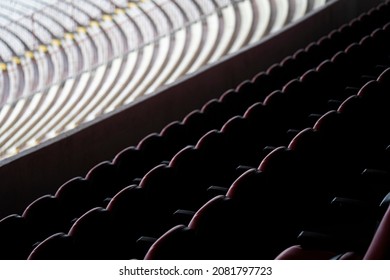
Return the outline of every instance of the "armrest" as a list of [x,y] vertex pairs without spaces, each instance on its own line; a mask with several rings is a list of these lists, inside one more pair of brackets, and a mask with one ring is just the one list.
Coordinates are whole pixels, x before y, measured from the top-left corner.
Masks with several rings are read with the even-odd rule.
[[363,233],[357,232],[347,234],[343,232],[338,232],[335,230],[331,233],[323,233],[308,231],[302,231],[299,235],[297,239],[299,244],[305,249],[318,250],[326,250],[340,253],[349,251],[360,252],[364,252],[370,243],[372,236],[371,231],[369,234],[364,232]]
[[195,214],[196,212],[194,211],[179,209],[173,213],[173,223],[176,225],[181,224],[188,225],[191,220]]
[[311,113],[313,114],[309,114],[307,120],[308,118],[308,125],[312,127],[312,126],[316,125],[315,124],[322,116],[323,115],[319,114]]
[[135,178],[132,180],[132,184],[136,185],[140,185],[139,184],[142,180],[142,178]]
[[390,174],[388,171],[376,169],[364,169],[362,173],[360,174],[365,178],[363,179],[368,179],[372,182],[376,184],[388,184],[390,181]]
[[328,105],[328,109],[331,110],[337,110],[342,103],[342,102],[338,100],[330,99],[330,101],[329,99],[327,103]]
[[369,211],[374,207],[370,203],[363,201],[355,199],[346,198],[340,197],[335,197],[331,202],[331,207],[336,210],[341,209],[339,210],[346,211],[344,210],[350,211],[354,211],[358,212],[365,211]]
[[295,129],[288,129],[286,133],[289,141],[291,141],[297,134],[301,132],[301,130]]
[[229,188],[216,186],[210,186],[207,190],[208,197],[212,197],[210,198],[220,195],[226,195],[227,192]]
[[146,254],[149,250],[152,245],[156,242],[157,238],[150,237],[146,236],[141,236],[136,242],[136,258],[139,259],[143,259]]
[[390,191],[383,199],[380,204],[380,211],[384,213],[389,207],[390,205]]
[[367,185],[367,194],[374,200],[377,205],[379,205],[384,196],[388,193],[389,189],[390,179],[390,173],[386,171],[382,170],[374,169],[365,169],[361,174],[361,180],[366,187]]
[[331,235],[317,232],[307,231],[302,231],[298,236],[297,238],[298,244],[302,246],[302,248],[312,250],[325,250],[338,252],[344,245],[342,241]]
[[375,227],[378,211],[378,206],[367,202],[354,199],[347,198],[335,197],[331,203],[332,217],[333,223],[340,232],[340,234],[346,233],[353,234],[354,231],[356,231],[358,235],[363,235],[368,232]]

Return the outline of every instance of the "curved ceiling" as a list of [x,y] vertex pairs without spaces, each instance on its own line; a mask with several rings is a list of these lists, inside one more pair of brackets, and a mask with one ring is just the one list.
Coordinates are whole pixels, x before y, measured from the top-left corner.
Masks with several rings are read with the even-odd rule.
[[184,75],[195,72],[205,65],[216,62],[221,58],[253,43],[295,21],[315,9],[325,4],[326,0],[149,0],[140,1],[112,0],[70,0],[66,1],[50,0],[2,0],[0,4],[0,159],[12,156],[21,151],[36,145],[131,102],[140,97],[155,92],[159,87],[173,82]]

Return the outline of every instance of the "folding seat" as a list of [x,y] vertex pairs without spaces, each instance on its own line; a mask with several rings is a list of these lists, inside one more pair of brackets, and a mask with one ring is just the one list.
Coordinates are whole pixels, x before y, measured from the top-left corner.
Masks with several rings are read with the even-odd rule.
[[[364,85],[366,78],[373,79],[367,76],[365,77],[361,75],[364,72],[360,72],[359,67],[354,66],[353,57],[351,54],[353,49],[358,49],[361,47],[354,45],[348,50],[351,50],[349,54],[341,52],[334,56],[331,61],[325,61],[317,68],[318,74],[308,72],[300,79],[314,86],[316,81],[322,85],[317,87],[320,95],[325,96],[330,99],[343,100],[351,95],[356,94],[360,88]],[[307,74],[311,74],[307,77],[303,77]],[[371,67],[368,71],[372,71]],[[332,80],[332,84],[328,82]]]
[[322,50],[323,51],[316,42],[311,42],[310,44],[305,47],[305,50],[309,56],[310,63],[308,66],[308,68],[312,68],[313,67],[323,60],[322,54]]
[[371,32],[373,27],[370,23],[371,20],[369,15],[366,13],[361,14],[356,20],[351,22],[351,25],[354,25],[356,34],[356,37],[358,40]]
[[[379,34],[382,36],[377,35],[378,36],[377,40],[382,43],[384,47],[388,46],[389,43],[384,39],[388,36],[388,35],[390,31],[390,22],[386,24],[381,28],[382,31],[384,31]],[[375,38],[376,36],[375,37],[373,33],[373,37]]]
[[183,120],[183,124],[187,126],[188,128],[188,138],[190,139],[189,143],[196,143],[203,134],[212,129],[213,129],[211,122],[209,122],[207,118],[208,118],[206,114],[199,110],[194,110],[186,116]]
[[322,250],[302,248],[303,247],[299,245],[295,245],[286,249],[279,254],[276,258],[276,260],[361,260],[362,256],[358,253],[354,252],[347,252],[339,254],[338,253],[326,250]]
[[145,137],[138,143],[137,147],[141,152],[144,159],[147,164],[147,166],[149,169],[160,163],[163,160],[165,160],[169,157],[165,154],[166,150],[164,149],[165,145],[165,139],[166,138],[161,135],[156,133],[152,133]]
[[253,86],[252,93],[254,97],[255,102],[262,102],[267,95],[274,90],[282,86],[283,85],[283,81],[278,79],[280,78],[277,75],[271,76],[265,72],[260,72],[251,79]]
[[316,155],[316,159],[322,159],[322,164],[321,168],[331,171],[322,181],[330,180],[328,184],[328,189],[333,191],[334,194],[336,191],[339,196],[359,198],[368,195],[364,190],[368,187],[360,175],[368,163],[376,160],[380,151],[381,143],[377,141],[376,133],[372,133],[363,127],[362,122],[346,122],[345,113],[344,116],[345,126],[336,120],[342,120],[341,115],[333,112],[325,115],[316,125],[322,144],[317,146],[321,149],[321,155]]
[[347,48],[345,52],[340,52],[333,56],[331,60],[332,64],[326,64],[327,68],[325,71],[324,67],[317,69],[320,71],[325,73],[331,77],[333,84],[333,88],[338,89],[338,92],[341,92],[348,86],[358,87],[363,86],[359,83],[359,79],[362,74],[361,72],[362,68],[358,64],[358,58],[353,58],[353,52],[359,52],[360,46],[356,43],[351,45]]
[[[267,188],[274,188],[283,190],[279,196],[279,203],[287,207],[291,206],[296,217],[301,217],[293,222],[302,226],[310,225],[312,220],[320,219],[326,212],[330,199],[334,196],[334,192],[338,191],[339,187],[343,185],[343,177],[349,178],[343,169],[337,171],[335,163],[340,159],[337,158],[327,157],[323,150],[324,145],[319,134],[310,129],[306,129],[297,135],[291,142],[288,149],[282,148],[276,149],[263,160],[259,168],[270,181]],[[296,225],[291,225],[291,228],[296,230]]]
[[231,176],[229,169],[235,171],[236,165],[231,162],[229,154],[229,143],[226,142],[226,137],[222,132],[212,131],[202,137],[198,142],[196,147],[188,146],[177,153],[171,160],[169,167],[158,166],[145,176],[140,185],[143,188],[148,186],[152,187],[159,186],[164,193],[155,197],[164,197],[165,194],[173,197],[169,200],[174,203],[178,208],[174,209],[196,210],[207,200],[208,196],[207,189],[212,185],[223,186],[227,180],[230,185]]
[[[378,209],[375,205],[365,201],[339,197],[335,197],[328,207],[327,211],[320,217],[312,221],[312,223],[305,227],[303,232],[299,235],[297,241],[301,245],[306,249],[328,250],[339,253],[350,251],[356,252],[360,254],[365,252],[372,237],[375,231],[377,224]],[[368,188],[365,193],[369,193]]]
[[191,147],[187,147],[179,152],[172,160],[169,166],[164,165],[160,165],[151,170],[141,181],[140,187],[145,190],[148,200],[151,205],[150,207],[155,213],[151,213],[151,219],[156,220],[156,223],[163,225],[164,221],[172,221],[172,214],[178,209],[190,210],[190,211],[198,209],[207,199],[207,189],[210,185],[211,178],[210,174],[218,168],[207,165],[206,161],[210,158],[203,159],[200,151]]
[[380,259],[382,260],[386,260],[390,258],[390,241],[389,236],[390,236],[389,232],[390,228],[390,208],[388,208],[381,221],[369,247],[364,257],[365,260],[376,260]]
[[[209,202],[199,210],[190,223],[188,228],[182,225],[174,227],[158,239],[152,246],[144,259],[237,259],[238,256],[236,251],[239,247],[237,240],[228,240],[227,237],[232,236],[232,231],[226,232],[223,230],[231,227],[227,220],[227,215],[231,216],[233,222],[234,216],[230,210],[230,203],[220,195]],[[232,225],[231,230],[240,231]],[[251,250],[247,246],[245,250]],[[243,242],[248,241],[246,238]]]
[[352,66],[353,73],[358,73],[373,76],[377,75],[381,68],[375,67],[379,64],[382,68],[388,66],[390,62],[386,55],[386,48],[382,47],[380,41],[380,32],[379,30],[373,34],[376,37],[370,36],[366,36],[357,44],[352,44],[346,49],[346,53],[349,60],[348,64]]
[[357,95],[358,96],[362,98],[363,98],[363,102],[365,103],[365,106],[369,106],[367,105],[373,106],[370,104],[367,103],[369,102],[376,102],[372,105],[377,106],[379,106],[382,101],[384,101],[384,92],[383,94],[384,89],[383,89],[381,84],[375,80],[374,80],[367,82],[359,91]]
[[[370,36],[366,36],[359,42],[360,48],[359,53],[354,54],[359,60],[359,67],[368,69],[373,66],[377,64],[385,65],[389,66],[390,61],[387,56],[388,52],[385,44],[381,43],[380,36],[380,30],[378,30]],[[349,50],[346,50],[347,54],[350,55]],[[360,55],[364,53],[364,56]]]
[[242,223],[241,217],[240,213],[236,212],[235,206],[232,200],[223,196],[217,196],[200,208],[190,222],[188,227],[194,230],[196,243],[198,247],[197,250],[200,259],[233,259],[254,258],[255,252],[252,246],[256,239],[255,230],[250,230],[256,225]]
[[191,229],[182,225],[177,225],[165,233],[151,246],[144,259],[147,260],[184,260],[199,259],[199,256],[197,252],[197,244],[195,238],[194,230]]
[[302,70],[302,65],[299,64],[299,60],[298,62],[293,56],[289,56],[282,60],[281,64],[280,62],[281,67],[282,67],[286,69],[285,71],[287,71],[291,73],[291,77],[294,78],[298,77],[301,74]]
[[314,190],[313,198],[321,199],[326,201],[327,197],[329,197],[328,193],[332,191],[331,185],[328,185],[330,175],[329,171],[333,165],[332,157],[328,156],[326,149],[324,147],[324,140],[318,132],[310,128],[308,128],[303,130],[294,137],[289,144],[288,149],[294,152],[296,159],[296,169],[298,169],[297,173],[301,175],[300,183],[302,187],[308,188]]
[[[390,175],[386,169],[380,166],[382,168],[378,169],[367,168],[363,170],[359,177],[362,187],[362,191],[356,190],[357,195],[359,195],[364,200],[373,204],[379,204],[380,200],[381,202],[385,196],[389,191],[388,185],[390,182]],[[387,151],[383,151],[384,154]]]
[[[388,28],[389,25],[387,25],[382,28],[375,29],[371,34],[370,37],[372,41],[371,44],[371,49],[370,51],[374,52],[374,56],[382,55],[382,58],[379,58],[376,62],[380,65],[384,66],[389,64],[389,58],[385,56],[388,54],[388,48],[390,44],[386,38],[388,38],[389,31]],[[379,51],[376,54],[375,51]],[[382,69],[382,71],[384,70],[386,69]]]
[[380,84],[382,88],[386,91],[390,89],[390,68],[387,68],[378,76],[377,80]]
[[31,230],[25,218],[18,215],[10,215],[0,220],[0,259],[7,260],[17,260],[26,259],[29,253],[33,249],[32,245],[34,242],[34,235],[30,234]]
[[[285,245],[290,244],[294,239],[298,233],[305,217],[303,214],[310,208],[306,205],[316,203],[315,197],[311,198],[307,195],[304,186],[296,176],[295,163],[294,155],[289,151],[284,148],[278,148],[265,157],[260,165],[259,170],[253,169],[249,170],[240,176],[230,187],[227,196],[233,199],[243,213],[252,221],[257,215],[272,225],[268,228],[279,238],[278,242]],[[269,218],[260,214],[266,213],[271,209],[276,209],[280,209],[277,211],[273,211]]]
[[[376,158],[376,155],[387,146],[389,140],[390,140],[385,129],[387,125],[388,113],[387,107],[385,106],[387,98],[385,92],[377,82],[371,82],[364,86],[356,98],[346,100],[339,109],[340,112],[344,113],[345,118],[353,119],[353,121],[349,121],[349,128],[355,131],[354,137],[358,136],[359,143],[366,149],[361,149],[362,155],[366,159],[371,157],[371,161]],[[364,150],[365,150],[370,154],[363,154]]]
[[247,80],[239,85],[236,90],[229,90],[224,93],[219,99],[228,113],[226,116],[227,117],[224,121],[235,115],[241,115],[247,108],[251,104],[254,97],[252,91],[253,85],[251,81]]
[[165,144],[164,148],[165,150],[164,155],[165,153],[165,159],[169,159],[173,157],[175,153],[182,149],[187,145],[196,144],[189,138],[190,132],[188,126],[181,122],[176,121],[171,123],[164,127],[160,134],[165,140]]
[[382,136],[382,141],[390,140],[387,136],[385,127],[387,126],[387,119],[389,115],[386,104],[389,100],[386,87],[380,82],[372,81],[365,84],[358,93],[358,96],[362,99],[362,103],[364,103],[364,116],[358,116],[363,120],[367,122],[370,121],[370,129],[374,131]]
[[335,50],[334,54],[335,53],[340,50],[345,49],[346,46],[352,42],[351,33],[351,27],[348,23],[343,25],[337,29],[330,32],[328,36],[330,40],[331,40]]
[[224,103],[217,99],[214,99],[209,101],[203,106],[201,111],[205,114],[206,120],[209,124],[210,129],[213,129],[221,127],[224,122],[229,118],[230,114],[230,113]]
[[270,113],[271,118],[270,120],[275,129],[275,133],[279,134],[274,138],[279,139],[284,139],[279,143],[284,143],[287,138],[282,138],[286,136],[285,133],[290,127],[286,120],[290,117],[291,111],[292,110],[288,110],[289,106],[286,93],[285,95],[281,90],[276,90],[267,96],[263,104],[266,106]]
[[76,177],[63,184],[57,191],[55,195],[59,201],[62,209],[64,209],[64,215],[66,215],[70,221],[76,219],[80,216],[87,211],[92,208],[101,205],[98,203],[103,203],[103,199],[98,202],[93,199],[90,199],[94,196],[93,192],[94,190],[89,180],[80,177]]
[[[199,203],[196,193],[186,186],[185,182],[176,177],[175,169],[169,166],[163,165],[159,165],[154,168],[144,176],[138,187],[134,186],[126,188],[117,194],[112,200],[106,208],[113,213],[113,218],[118,226],[123,227],[122,232],[127,232],[128,237],[145,236],[157,237],[161,234],[170,226],[173,219],[173,214],[177,209],[191,207],[193,206],[186,201]],[[125,226],[126,221],[131,221],[132,227]]]
[[337,39],[338,41],[337,35],[333,35],[333,37],[330,37],[330,35],[322,37],[319,41],[318,39],[317,43],[319,47],[322,51],[322,55],[323,59],[327,59],[331,57],[338,51],[340,50]]
[[[382,216],[378,208],[383,206],[388,207],[386,196],[381,203],[376,205],[367,204],[362,201],[357,201],[349,199],[335,198],[332,202],[334,212],[332,219],[322,222],[323,229],[326,233],[318,233],[302,232],[297,240],[299,244],[291,247],[287,249],[278,256],[278,259],[316,259],[329,258],[332,254],[335,255],[331,258],[340,260],[347,259],[361,259],[366,253],[368,247],[372,245],[376,241],[371,241],[373,235],[378,233],[377,228],[377,219],[381,220]],[[371,190],[366,190],[367,194]]]
[[74,241],[72,237],[64,233],[57,233],[50,236],[46,239],[37,245],[32,251],[28,257],[28,260],[74,260],[80,258],[75,253],[75,246]]
[[[279,221],[269,221],[268,216],[262,213],[246,213],[245,210],[237,208],[234,200],[221,196],[217,196],[208,202],[199,209],[189,224],[188,228],[184,226],[178,226],[170,230],[155,242],[146,256],[146,259],[269,259],[275,257],[277,253],[280,249],[278,245],[279,241],[277,237],[284,234],[274,228]],[[259,219],[267,224],[267,228],[259,227]]]
[[245,117],[236,116],[227,121],[222,128],[221,132],[225,134],[226,138],[227,147],[228,151],[223,155],[229,156],[230,159],[226,159],[231,161],[233,165],[237,164],[251,166],[257,166],[259,162],[259,158],[262,150],[265,146],[264,140],[268,139],[267,138],[267,134],[261,131],[261,126],[253,126],[251,122]]
[[300,71],[296,71],[301,73],[300,74],[313,67],[313,61],[311,61],[311,54],[309,53],[304,49],[300,49],[293,54],[293,59],[295,59],[298,68],[299,67],[300,67]]
[[182,123],[178,122],[173,122],[168,125],[162,130],[160,134],[154,133],[150,134],[141,141],[138,146],[143,156],[143,160],[147,162],[148,170],[158,164],[165,160],[169,160],[176,152],[193,141],[188,137],[190,134],[188,127]]
[[[172,219],[173,213],[178,209],[186,206],[186,198],[195,195],[186,188],[185,182],[178,181],[176,176],[175,169],[169,166],[163,164],[155,167],[145,175],[139,185],[139,187],[144,191],[145,199],[144,204],[140,206],[139,210],[143,213],[143,217],[147,222],[142,228],[142,234],[148,236],[156,237],[163,232],[164,232]],[[190,198],[196,200],[196,197]]]
[[95,202],[96,204],[95,206],[106,198],[114,196],[118,191],[125,187],[119,179],[117,182],[118,174],[117,166],[110,162],[106,161],[98,164],[89,171],[85,178],[89,181],[92,187],[92,191],[89,195],[88,199]]
[[251,125],[254,127],[260,122],[265,120],[266,113],[268,112],[267,108],[260,102],[258,102],[251,105],[244,114],[243,117],[253,124]]
[[[361,91],[361,96],[357,97],[352,97],[344,102],[339,109],[340,113],[334,112],[329,113],[319,120],[315,127],[319,132],[318,136],[327,138],[329,140],[332,136],[337,140],[334,144],[341,146],[349,141],[357,142],[356,146],[360,145],[367,149],[369,155],[371,156],[372,152],[371,145],[367,143],[364,134],[370,135],[369,140],[377,139],[376,133],[369,133],[370,126],[366,127],[360,122],[361,116],[368,115],[363,113],[365,109],[365,103],[361,102],[364,95],[367,94],[367,91],[376,89],[375,83],[369,83],[364,89],[364,94]],[[316,135],[311,130],[307,130],[305,134],[301,133],[297,138],[293,140],[289,147],[294,150],[299,152],[309,147],[316,147],[322,149],[326,146],[322,147],[315,142],[310,144],[310,139],[315,140],[312,136]],[[343,159],[345,156],[345,151],[338,149],[336,151],[332,150],[326,150],[326,155],[331,154],[335,156],[335,163],[337,162],[338,169],[345,171],[346,167],[350,168],[353,163],[360,162],[353,157],[347,159],[347,164]],[[355,152],[360,158],[364,157],[363,164],[372,158],[364,156],[364,150],[357,151],[356,149]],[[352,194],[356,194],[358,182],[353,182],[349,181],[346,185],[352,186],[355,188],[348,193]],[[377,141],[373,141],[371,144],[380,147],[381,143]],[[309,155],[314,152],[310,149],[305,154]],[[366,194],[372,193],[373,189],[370,191],[366,187]],[[366,186],[373,187],[372,182]],[[329,186],[335,186],[335,183],[330,183]],[[319,157],[314,153],[314,159]],[[334,176],[338,179],[343,176]],[[334,163],[331,169],[335,169]],[[336,146],[332,146],[333,149],[338,147]],[[357,181],[362,181],[360,177]],[[337,189],[337,191],[342,191],[342,189]],[[374,190],[375,192],[380,191],[381,190]],[[359,130],[363,128],[363,132]],[[308,137],[302,137],[302,135],[306,136]],[[364,194],[364,191],[360,193]],[[323,133],[328,135],[321,134]]]
[[[293,89],[294,85],[290,84],[288,88],[288,92],[276,91],[272,93],[265,99],[264,104],[268,107],[271,114],[271,119],[272,123],[278,131],[277,133],[279,141],[274,143],[273,145],[284,145],[289,142],[289,136],[286,132],[290,129],[297,129],[306,127],[307,119],[310,112],[310,99],[306,97],[306,91],[301,87],[302,90],[296,89],[298,90]],[[301,86],[300,82],[296,81],[294,84]]]
[[224,184],[229,181],[230,177],[230,171],[235,169],[238,163],[234,163],[234,155],[233,149],[235,148],[230,145],[234,143],[229,143],[225,133],[217,130],[212,130],[203,136],[198,142],[195,147],[199,152],[200,158],[198,173],[209,185],[217,184],[216,185]]
[[[234,199],[238,202],[242,201],[244,205],[246,200],[257,200],[264,190],[261,185],[268,180],[265,175],[257,170],[256,167],[248,170],[241,175],[232,183],[226,196]],[[269,191],[268,189],[264,191]]]
[[[34,245],[54,233],[69,229],[71,225],[71,220],[68,213],[66,212],[66,208],[63,208],[58,198],[54,196],[47,195],[37,199],[26,208],[21,217],[15,215],[4,219],[1,224],[4,225],[4,231],[2,234],[6,235],[11,234],[13,238],[18,238],[14,241],[18,244],[11,245],[13,241],[8,237],[10,245],[14,247],[13,249],[16,255],[18,253],[22,254],[17,258],[27,258],[26,252],[31,251]],[[4,247],[2,251],[6,252],[7,251]]]
[[212,172],[212,170],[208,171],[206,170],[205,161],[206,160],[198,149],[193,146],[187,146],[176,154],[171,160],[170,165],[175,171],[175,182],[177,186],[181,186],[180,191],[185,192],[181,194],[181,202],[186,205],[186,210],[195,210],[199,208],[205,197],[207,188],[211,185],[206,176],[207,172]]
[[[339,170],[338,176],[339,175],[350,173],[358,167],[358,165],[351,165],[355,162],[347,159],[356,158],[353,154],[356,153],[356,146],[354,141],[356,132],[348,123],[346,120],[345,114],[341,114],[335,111],[330,111],[321,117],[314,126],[314,129],[318,132],[322,142],[321,149],[322,149],[321,153],[324,164],[331,164],[333,171]],[[337,157],[340,160],[334,161]],[[345,165],[347,160],[349,164]]]
[[[333,80],[333,83],[335,83],[334,79],[340,79],[343,83],[342,78],[344,77],[340,77],[338,71],[337,66],[333,61],[339,57],[344,58],[346,53],[340,52],[336,53],[331,59],[324,60],[317,66],[315,70],[310,70],[304,73],[300,79],[303,83],[304,79],[317,79],[321,86],[315,84],[314,82],[310,83],[311,86],[314,90],[315,88],[323,94],[330,94],[324,91],[329,88],[337,88],[338,84],[334,85],[330,85],[323,82]],[[325,86],[325,89],[322,89],[322,86]],[[304,76],[308,76],[307,78]],[[335,81],[339,82],[338,80]]]
[[147,217],[152,210],[147,209],[154,207],[147,201],[147,195],[144,189],[136,185],[132,185],[123,189],[115,196],[112,199],[106,208],[110,212],[113,224],[121,230],[116,230],[117,238],[121,237],[128,239],[129,244],[135,244],[136,239],[140,236],[145,235],[144,230],[151,226],[148,221]]
[[115,226],[112,220],[111,213],[103,208],[94,208],[86,213],[77,220],[69,231],[68,235],[72,237],[74,244],[74,256],[78,259],[119,259],[131,249],[125,239],[121,238],[122,234]]
[[367,13],[367,19],[365,20],[365,24],[368,32],[380,27],[388,22],[388,15],[386,15],[386,8],[383,4],[383,6],[378,6],[373,8],[369,11]]
[[[139,257],[136,240],[141,236],[159,237],[162,234],[171,226],[171,222],[177,200],[180,200],[180,192],[176,193],[171,188],[169,179],[172,169],[166,166],[160,165],[151,171],[144,177],[139,186],[131,186],[124,189],[113,198],[107,207],[107,211],[100,209],[96,209],[92,211],[97,213],[88,213],[75,224],[73,228],[82,226],[81,232],[88,232],[88,246],[83,249],[87,252],[91,251],[90,247],[96,244],[100,245],[99,249],[106,258],[125,259]],[[79,242],[85,243],[85,237],[83,234]],[[96,217],[92,221],[92,226],[89,221],[91,215]]]
[[[311,88],[301,81],[296,79],[290,81],[283,87],[282,91],[287,94],[288,98],[292,104],[291,105],[295,107],[295,111],[296,110],[303,113],[308,112],[316,108],[316,104],[318,103],[316,94],[313,93]],[[309,109],[306,108],[309,107]]]
[[134,147],[128,147],[117,154],[113,161],[113,163],[117,169],[116,180],[119,181],[121,186],[127,186],[132,184],[135,178],[140,178],[151,168],[148,168],[150,164],[143,156],[142,152],[138,149]]
[[306,250],[302,248],[302,247],[298,245],[294,245],[294,246],[288,248],[279,254],[276,258],[276,260],[329,260],[333,258],[336,254],[336,253],[331,251],[313,250]]
[[267,69],[266,74],[274,79],[277,79],[277,87],[272,89],[273,90],[275,90],[281,87],[287,82],[295,76],[295,73],[289,73],[289,70],[278,63],[277,63],[275,64],[274,64]]
[[22,215],[26,220],[32,230],[30,233],[34,238],[35,242],[41,241],[47,237],[55,233],[69,230],[71,225],[71,221],[69,218],[68,213],[65,213],[64,209],[61,204],[58,198],[54,196],[46,195],[39,198],[30,204],[25,210]]
[[202,174],[209,184],[225,187],[229,186],[236,177],[236,168],[240,165],[257,165],[262,155],[262,151],[265,146],[267,141],[273,136],[271,130],[264,130],[269,126],[273,125],[270,120],[264,119],[265,124],[259,124],[255,125],[243,117],[236,116],[226,122],[221,131],[211,131],[203,136],[198,142],[196,147],[201,154],[204,170]]

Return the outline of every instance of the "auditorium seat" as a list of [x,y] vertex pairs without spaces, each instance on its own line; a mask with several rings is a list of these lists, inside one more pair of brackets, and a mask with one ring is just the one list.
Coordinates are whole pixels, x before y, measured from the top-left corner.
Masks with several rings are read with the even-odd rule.
[[26,259],[29,253],[33,248],[34,237],[30,232],[31,230],[26,220],[22,217],[18,215],[11,215],[4,218],[0,221],[0,238],[1,242],[0,244],[1,248],[0,252],[2,260],[3,259],[15,260]]
[[[201,109],[190,112],[183,120],[169,123],[160,132],[147,135],[137,145],[123,149],[111,160],[100,162],[89,170],[85,178],[77,177],[62,185],[54,195],[42,196],[27,207],[22,216],[11,216],[1,221],[7,239],[13,241],[5,245],[4,258],[26,258],[31,251],[30,259],[52,258],[109,259],[144,258],[137,253],[137,240],[143,237],[158,240],[151,247],[145,258],[236,259],[273,259],[284,249],[293,244],[297,235],[304,227],[317,225],[317,220],[327,216],[329,200],[336,196],[359,198],[364,197],[366,185],[359,180],[368,173],[366,166],[384,158],[384,149],[390,142],[386,135],[387,117],[384,92],[388,87],[388,71],[382,71],[390,65],[385,37],[389,28],[383,28],[386,5],[374,10],[312,43],[258,74],[250,80],[245,80],[235,88],[224,92],[219,98],[209,100]],[[174,212],[178,210],[196,212],[187,226],[175,226]],[[310,257],[304,249],[296,246],[282,253],[281,258],[291,256]],[[329,252],[311,252],[314,258],[333,258]],[[381,196],[384,190],[379,188],[369,197],[374,200]],[[211,186],[220,191],[228,190],[223,196],[209,190]],[[25,228],[24,234],[12,236],[20,227]],[[247,172],[239,172],[239,166],[246,166]]]
[[171,260],[184,259],[188,260],[192,259],[196,259],[197,256],[194,253],[196,249],[197,244],[195,243],[193,230],[188,228],[183,225],[177,225],[168,231],[160,237],[158,241],[153,244],[145,256],[146,261],[147,259],[155,260]]
[[33,249],[28,258],[30,260],[73,260],[78,259],[73,250],[74,250],[75,246],[73,238],[63,233],[57,233],[50,236]]
[[[286,185],[279,196],[274,196],[278,198],[278,204],[288,208],[289,203],[294,203],[294,211],[290,211],[288,218],[293,212],[295,219],[284,219],[284,237],[286,242],[289,228],[291,231],[290,240],[284,244],[292,241],[293,232],[298,230],[298,225],[307,225],[316,214],[308,213],[304,210],[317,211],[323,211],[321,215],[317,215],[317,219],[323,216],[328,199],[336,193],[353,194],[355,190],[339,188],[344,185],[343,180],[349,180],[350,176],[358,176],[365,164],[377,158],[375,153],[373,158],[362,149],[356,150],[361,144],[366,143],[366,149],[372,152],[372,145],[379,145],[379,150],[387,140],[382,137],[371,140],[361,136],[366,134],[373,135],[377,134],[369,125],[378,121],[385,112],[383,109],[366,119],[369,123],[363,126],[359,125],[361,118],[366,115],[361,113],[370,108],[370,103],[365,103],[367,93],[374,82],[369,82],[360,90],[358,95],[347,98],[341,105],[338,110],[329,112],[319,119],[314,126],[314,131],[307,129],[302,133],[298,134],[298,139],[293,139],[289,146],[291,151],[281,147],[274,150],[263,160],[259,167],[259,171],[250,170],[243,174],[232,186],[226,195],[237,202],[242,201],[239,207],[246,209],[245,213],[262,213],[258,211],[248,211],[248,209],[255,210],[247,205],[256,205],[252,201],[266,194],[271,194],[271,190],[284,184],[298,186],[304,189],[294,188],[290,193]],[[307,158],[300,158],[298,162],[298,155],[306,155],[322,165],[316,167],[320,173],[316,173],[312,178],[324,178],[325,174],[331,175],[326,181],[330,185],[334,184],[333,188],[327,188],[327,183],[321,182],[322,191],[318,192],[320,186],[313,190],[308,189],[311,182],[310,178],[306,178],[307,182],[300,185],[299,180],[302,171],[306,171],[302,166],[300,162],[305,159],[309,165],[314,163]],[[211,232],[207,233],[204,238],[215,236],[224,236],[228,233],[229,238],[234,234],[228,225],[239,229],[238,224],[231,219],[222,226],[216,222],[231,216],[229,210],[217,212],[216,218],[212,218],[214,214],[200,210],[194,217],[210,218],[218,225],[217,233]],[[226,238],[213,239],[212,246],[206,246],[203,250],[209,256],[220,253],[219,258],[228,258],[227,252],[221,253],[225,249],[221,244],[227,244]],[[190,222],[190,228],[194,230],[196,237],[198,230],[213,227],[212,223],[208,226],[197,228],[195,223]],[[241,220],[249,219],[250,215],[238,215]],[[339,257],[339,259],[357,257],[352,254]],[[214,205],[214,199],[205,205]],[[326,253],[326,258],[331,257],[332,253]],[[281,92],[274,92],[272,96],[276,96]],[[204,243],[204,239],[199,239],[200,244]],[[315,141],[308,146],[307,141]],[[334,180],[342,180],[336,184]],[[337,164],[329,165],[330,161]],[[240,256],[237,250],[235,256]],[[350,142],[358,139],[357,143]],[[313,258],[320,258],[318,254]],[[246,177],[250,180],[245,183]],[[250,178],[256,179],[254,183]],[[243,212],[237,211],[235,215]],[[259,191],[254,187],[259,186]],[[246,257],[251,253],[246,252]],[[279,244],[283,244],[283,240],[281,240]],[[275,220],[276,215],[272,215]],[[370,140],[371,144],[366,141]]]

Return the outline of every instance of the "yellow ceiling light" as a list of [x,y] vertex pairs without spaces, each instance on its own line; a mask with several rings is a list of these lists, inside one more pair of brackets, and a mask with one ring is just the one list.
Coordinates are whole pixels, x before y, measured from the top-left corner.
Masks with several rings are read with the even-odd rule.
[[102,16],[102,19],[105,21],[112,21],[112,16],[106,14]]
[[133,2],[129,2],[128,4],[128,8],[131,8],[129,9],[134,8],[135,8],[138,6]]
[[52,45],[57,46],[61,46],[62,43],[61,40],[57,39],[53,39],[52,41]]
[[44,53],[48,52],[48,49],[46,45],[41,45],[37,48],[42,52]]
[[87,29],[85,27],[81,26],[77,27],[77,32],[80,33],[87,33]]
[[99,27],[99,22],[94,20],[90,22],[90,26],[93,27]]
[[115,10],[115,14],[119,15],[120,14],[125,14],[125,11],[122,9],[116,8]]
[[74,40],[74,34],[72,33],[65,33],[64,37],[67,39],[72,40]]
[[34,59],[34,53],[31,51],[26,51],[25,53],[25,57],[30,59]]
[[18,65],[19,64],[21,64],[21,59],[19,57],[15,56],[13,57],[12,58],[12,62]]

